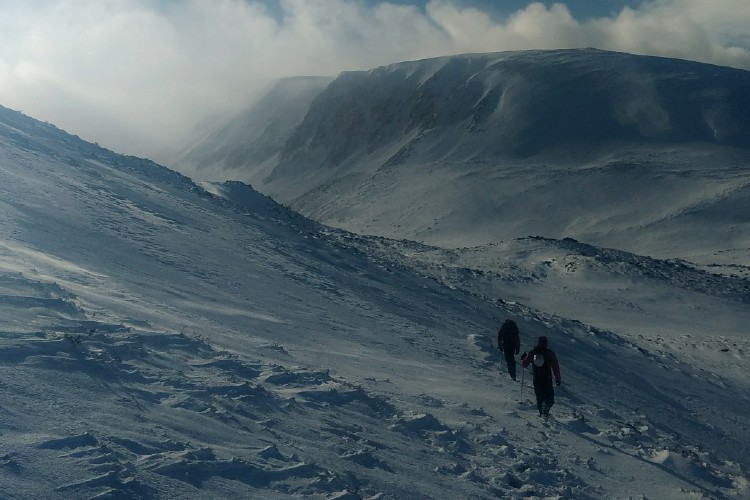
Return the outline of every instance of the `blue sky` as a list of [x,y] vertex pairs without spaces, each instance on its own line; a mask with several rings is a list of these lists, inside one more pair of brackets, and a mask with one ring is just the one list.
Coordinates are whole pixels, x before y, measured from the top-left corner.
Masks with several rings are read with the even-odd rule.
[[[610,16],[620,12],[623,7],[637,7],[644,0],[570,0],[556,1],[545,0],[540,2],[549,8],[555,3],[565,4],[573,16],[579,19],[585,19],[593,17]],[[489,13],[495,18],[500,20],[527,6],[531,2],[527,0],[461,0],[454,3],[461,6],[477,8]],[[429,0],[394,0],[393,3],[409,5],[413,5],[423,9]],[[369,0],[369,3],[376,3],[372,0]]]
[[176,145],[185,144],[195,134],[196,126],[236,112],[262,93],[273,80],[284,76],[317,75],[334,76],[344,70],[364,70],[390,63],[459,53],[583,47],[680,58],[750,69],[750,0],[568,0],[563,2],[510,0],[31,0],[0,0],[0,105],[16,109],[121,152],[163,159]]

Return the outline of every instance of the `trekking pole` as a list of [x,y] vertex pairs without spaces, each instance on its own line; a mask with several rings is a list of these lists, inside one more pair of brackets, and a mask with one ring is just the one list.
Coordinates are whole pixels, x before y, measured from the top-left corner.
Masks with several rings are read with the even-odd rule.
[[522,382],[520,392],[520,400],[523,401],[523,391],[525,383],[525,375],[526,369],[522,367]]

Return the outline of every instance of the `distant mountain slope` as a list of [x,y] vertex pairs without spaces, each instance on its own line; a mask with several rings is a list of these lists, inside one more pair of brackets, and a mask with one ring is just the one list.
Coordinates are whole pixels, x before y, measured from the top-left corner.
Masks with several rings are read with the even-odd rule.
[[314,166],[336,167],[356,155],[369,156],[409,137],[411,148],[389,158],[392,163],[404,163],[405,158],[419,151],[421,160],[437,161],[493,159],[503,154],[523,158],[545,151],[566,151],[577,154],[613,142],[685,143],[706,142],[750,148],[750,96],[747,92],[750,72],[678,60],[592,50],[558,50],[466,55],[395,64],[365,72],[342,73],[312,105],[304,121],[284,147],[281,164],[306,161]]
[[331,82],[332,78],[318,77],[295,77],[279,80],[262,99],[213,132],[196,144],[190,146],[178,161],[182,169],[204,179],[210,177],[231,178],[242,177],[242,170],[249,168],[257,170],[272,162],[296,127],[302,121],[313,99]]
[[748,263],[750,241],[750,217],[747,208],[750,179],[750,72],[673,59],[583,49],[463,55],[395,64],[367,71],[343,73],[315,98],[303,120],[285,142],[274,165],[244,161],[244,171],[231,173],[267,194],[320,221],[355,231],[453,246],[482,244],[530,235],[577,238],[589,242],[657,256],[690,258],[708,263],[720,252],[719,261]]

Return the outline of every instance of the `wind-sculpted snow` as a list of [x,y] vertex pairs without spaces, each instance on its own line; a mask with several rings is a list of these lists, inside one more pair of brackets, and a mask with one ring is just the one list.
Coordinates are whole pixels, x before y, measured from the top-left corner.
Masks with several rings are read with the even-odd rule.
[[[200,498],[223,498],[225,494],[273,497],[304,496],[333,497],[346,493],[355,498],[382,496],[395,499],[410,496],[438,498],[442,489],[459,480],[462,493],[501,495],[516,490],[548,495],[569,491],[585,491],[591,487],[547,458],[536,458],[532,452],[520,453],[529,463],[522,467],[492,457],[519,458],[508,432],[487,437],[486,432],[500,425],[482,411],[472,411],[483,423],[462,423],[452,428],[431,414],[413,414],[399,409],[399,404],[325,374],[301,373],[215,350],[201,338],[99,324],[84,334],[56,334],[52,325],[46,334],[26,335],[3,332],[2,349],[5,411],[12,416],[23,409],[31,414],[4,431],[6,452],[2,486],[11,498],[25,498],[42,491],[47,498],[106,497],[148,498],[179,495]],[[419,467],[420,477],[414,482],[400,484],[410,467]],[[511,480],[501,468],[511,466],[519,469]]]
[[[12,112],[1,111],[0,124],[0,496],[11,499],[150,498],[613,498],[747,497],[750,487],[746,409],[748,405],[746,311],[745,276],[715,275],[682,262],[658,260],[570,241],[532,238],[485,247],[445,250],[409,241],[368,238],[321,226],[238,184],[200,186],[151,162],[117,155]],[[549,422],[537,418],[527,371],[515,382],[508,377],[495,344],[496,326],[507,316],[519,322],[525,351],[540,334],[548,336],[562,363],[563,381]]]

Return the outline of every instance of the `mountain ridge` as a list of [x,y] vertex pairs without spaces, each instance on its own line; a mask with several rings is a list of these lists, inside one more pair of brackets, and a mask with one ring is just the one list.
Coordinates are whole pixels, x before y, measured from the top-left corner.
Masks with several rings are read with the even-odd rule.
[[[750,223],[739,209],[730,233],[705,219],[716,204],[746,206],[750,187],[750,72],[683,60],[583,49],[460,55],[393,64],[366,71],[343,73],[313,100],[306,115],[286,139],[274,166],[244,163],[228,176],[251,183],[260,191],[316,220],[352,231],[396,238],[409,238],[446,246],[480,245],[530,235],[571,237],[599,245],[665,258],[684,258],[704,263],[747,264],[750,260],[750,240],[742,236]],[[680,229],[688,226],[707,233],[706,245],[698,245]],[[637,193],[621,193],[616,187],[626,179],[642,187]],[[672,211],[677,197],[683,197],[678,212]],[[210,176],[217,181],[225,176],[215,172]],[[635,196],[644,209],[632,205]],[[713,263],[714,252],[723,256]],[[725,240],[726,246],[711,247]]]

